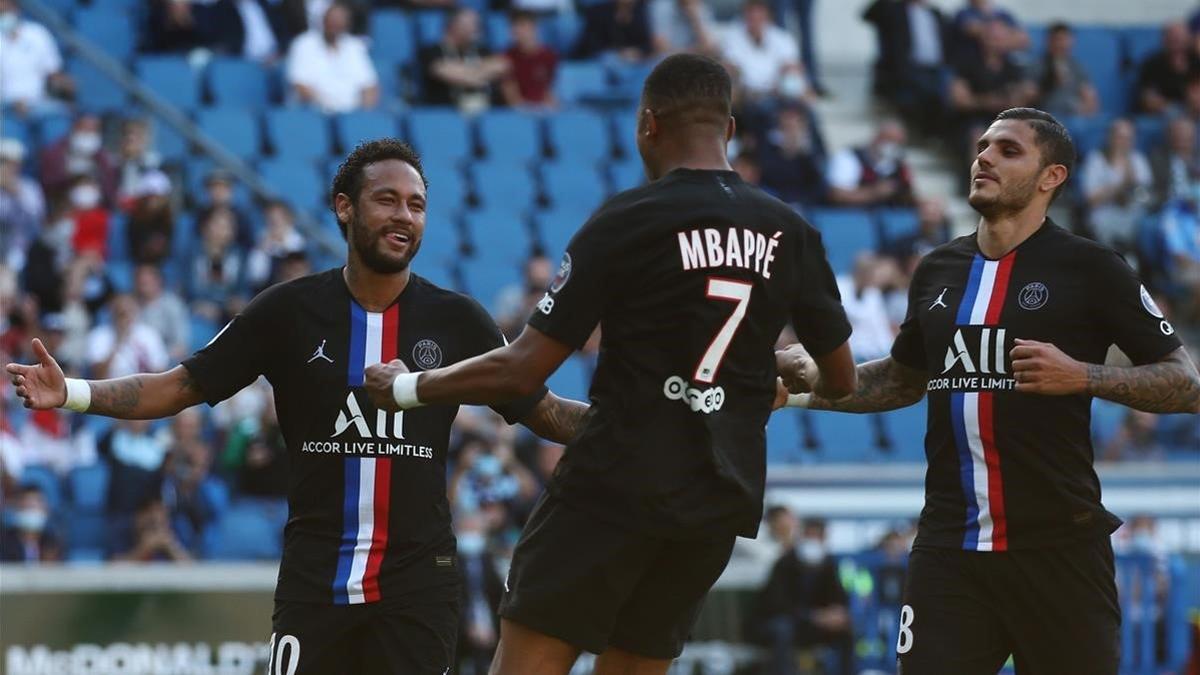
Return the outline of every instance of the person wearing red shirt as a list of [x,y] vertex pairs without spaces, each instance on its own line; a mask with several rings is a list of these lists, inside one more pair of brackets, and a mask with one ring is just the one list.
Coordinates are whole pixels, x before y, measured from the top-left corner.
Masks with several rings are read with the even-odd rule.
[[511,106],[556,106],[553,85],[558,62],[558,55],[540,41],[536,16],[528,11],[517,11],[512,14],[510,24],[513,44],[504,54],[510,65],[508,74],[502,82],[501,89],[506,103]]

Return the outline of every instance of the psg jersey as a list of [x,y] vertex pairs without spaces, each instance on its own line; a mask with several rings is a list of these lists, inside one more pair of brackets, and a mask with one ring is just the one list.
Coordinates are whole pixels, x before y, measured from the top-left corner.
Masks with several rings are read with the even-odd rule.
[[847,340],[850,330],[818,233],[787,205],[742,182],[735,172],[679,169],[646,186],[616,195],[598,210],[570,242],[557,275],[528,324],[572,348],[581,348],[598,323],[601,327],[600,354],[590,393],[592,405],[582,430],[568,446],[547,488],[557,497],[608,522],[666,537],[703,538],[756,533],[761,514],[765,471],[765,426],[775,393],[776,369],[773,347],[785,323],[791,320],[801,341],[815,354],[827,354]]
[[[400,296],[383,312],[368,312],[354,300],[338,268],[272,287],[261,293],[207,345],[183,363],[210,405],[227,398],[263,374],[272,385],[278,417],[289,455],[288,517],[276,597],[282,600],[347,604],[367,603],[396,597],[416,589],[456,584],[455,545],[446,493],[446,451],[457,406],[429,406],[393,414],[375,409],[363,388],[365,367],[398,358],[415,372],[455,363],[503,345],[503,337],[486,312],[468,297],[437,287],[414,274]],[[546,392],[496,408],[511,424],[524,418]]]
[[1069,233],[1047,220],[1031,237],[997,261],[980,253],[975,235],[959,238],[931,252],[919,265],[910,288],[908,314],[891,351],[896,361],[929,373],[926,498],[915,545],[985,551],[1043,547],[1113,532],[1121,521],[1102,507],[1100,483],[1094,470],[1090,428],[1090,395],[1050,396],[1016,392],[1010,353],[1017,338],[1052,343],[1076,361],[1104,363],[1109,346],[1115,344],[1137,365],[1158,361],[1181,346],[1179,339],[1133,271],[1115,252]]

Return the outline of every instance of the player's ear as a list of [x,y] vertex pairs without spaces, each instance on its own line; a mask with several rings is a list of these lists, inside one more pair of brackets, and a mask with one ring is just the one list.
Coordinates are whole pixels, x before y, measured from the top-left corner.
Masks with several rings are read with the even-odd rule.
[[652,138],[658,135],[659,131],[658,121],[652,109],[648,108],[643,108],[639,121],[638,134],[642,136],[646,136]]
[[728,120],[726,131],[725,138],[726,143],[730,142],[733,138],[735,134],[736,130],[736,122],[735,118],[731,115]]
[[1049,192],[1053,192],[1061,185],[1066,182],[1068,175],[1068,170],[1063,164],[1052,164],[1043,169],[1040,188],[1044,191]]
[[343,223],[350,223],[353,219],[353,205],[348,195],[339,192],[335,195],[334,202],[334,211],[339,221]]

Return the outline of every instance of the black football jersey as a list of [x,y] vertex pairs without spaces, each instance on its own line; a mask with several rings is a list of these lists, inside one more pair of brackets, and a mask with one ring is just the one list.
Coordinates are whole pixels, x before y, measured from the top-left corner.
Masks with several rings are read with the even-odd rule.
[[581,432],[569,445],[548,486],[558,498],[618,524],[668,537],[689,538],[755,534],[761,514],[765,469],[765,426],[775,391],[776,371],[773,347],[785,323],[791,319],[802,342],[815,354],[828,353],[845,341],[851,331],[818,233],[788,206],[740,180],[735,172],[679,169],[646,186],[618,194],[602,206],[571,240],[557,275],[528,324],[572,348],[581,347],[599,323],[601,330],[600,353],[590,393],[592,408]]
[[[207,345],[183,363],[210,404],[226,399],[263,374],[273,386],[276,409],[289,454],[288,518],[276,598],[348,605],[390,599],[419,588],[456,584],[455,545],[446,493],[446,451],[457,406],[430,406],[397,413],[376,410],[362,386],[366,366],[399,358],[414,372],[457,362],[503,345],[503,337],[487,313],[471,298],[437,287],[414,274],[400,296],[384,312],[368,312],[354,300],[338,268],[265,289]],[[510,423],[523,419],[546,392],[496,408]]]
[[1090,430],[1090,395],[1049,396],[1015,392],[1010,353],[1018,338],[1051,343],[1076,360],[1101,364],[1114,343],[1138,365],[1157,361],[1181,346],[1178,338],[1132,270],[1115,252],[1069,233],[1048,221],[1029,238],[998,261],[981,255],[975,235],[959,238],[931,252],[919,265],[910,288],[908,314],[891,352],[896,361],[929,373],[926,498],[920,521],[916,545],[990,551],[1048,546],[1112,532],[1121,522],[1102,507],[1100,483],[1094,470]]

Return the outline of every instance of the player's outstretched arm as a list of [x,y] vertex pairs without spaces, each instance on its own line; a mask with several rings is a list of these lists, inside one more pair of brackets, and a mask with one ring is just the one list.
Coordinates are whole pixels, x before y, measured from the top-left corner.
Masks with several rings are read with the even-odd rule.
[[1052,344],[1028,340],[1017,339],[1011,354],[1017,391],[1045,395],[1060,395],[1087,394],[1119,403],[1144,412],[1161,413],[1200,413],[1200,374],[1183,347],[1177,348],[1158,362],[1128,367],[1100,365],[1076,361]]
[[[819,389],[798,399],[797,406],[815,409],[855,413],[881,412],[909,406],[919,401],[925,394],[928,378],[926,372],[903,365],[889,356],[857,366],[857,384],[848,396],[832,397]],[[817,370],[816,363],[800,345],[793,345],[777,352],[777,363],[783,383],[794,393],[805,392],[812,390],[814,374]]]
[[564,445],[570,442],[582,427],[589,405],[578,401],[560,398],[552,392],[548,392],[529,414],[521,422],[534,433],[544,439]]
[[365,387],[375,406],[382,410],[393,411],[431,404],[465,404],[486,405],[501,404],[534,394],[572,352],[571,348],[528,325],[517,340],[508,345],[443,368],[411,374],[401,361],[372,365],[365,369]]
[[[73,408],[83,412],[125,419],[154,419],[173,415],[186,408],[202,402],[204,397],[183,365],[163,373],[141,374],[107,380],[75,381],[76,394]],[[38,363],[33,365],[7,364],[6,370],[26,408],[39,410],[65,406],[68,402],[68,388],[66,379],[61,368],[39,339],[34,339],[32,347]]]

